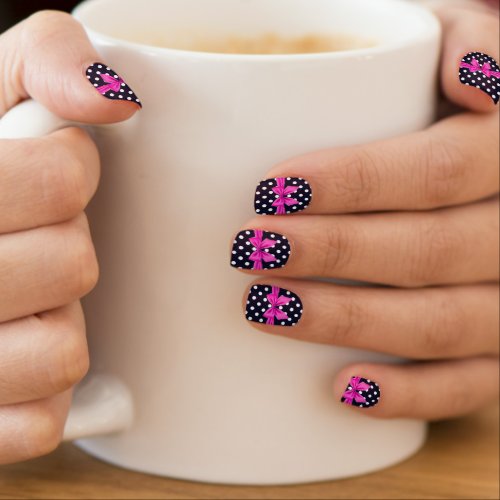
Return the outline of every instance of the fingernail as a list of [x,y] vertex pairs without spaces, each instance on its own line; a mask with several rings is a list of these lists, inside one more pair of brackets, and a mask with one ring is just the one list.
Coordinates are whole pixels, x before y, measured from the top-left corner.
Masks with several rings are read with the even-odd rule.
[[234,239],[231,256],[231,265],[239,269],[258,270],[275,269],[285,266],[290,255],[290,245],[286,237],[278,233],[265,231],[256,229],[240,231]]
[[299,297],[291,291],[276,286],[259,284],[251,287],[248,297],[246,307],[246,319],[254,322],[278,326],[293,326],[298,323],[302,315],[303,307]]
[[291,177],[278,177],[280,178],[267,179],[259,183],[256,190],[255,195],[254,205],[256,213],[263,215],[281,215],[294,213],[305,209],[310,203],[312,196],[312,192],[309,183],[305,180],[301,178]]
[[380,389],[377,383],[371,380],[356,376],[350,378],[350,381],[341,398],[341,402],[346,404],[363,408],[366,408],[374,406],[379,403],[380,395]]
[[494,58],[483,53],[479,52],[470,52],[462,58],[460,65],[459,74],[460,82],[465,85],[475,87],[481,90],[491,97],[496,105],[500,99],[500,68]]
[[88,67],[86,71],[86,77],[99,93],[108,99],[121,101],[132,102],[138,105],[142,108],[142,105],[139,99],[132,89],[128,86],[120,76],[109,67],[102,63],[97,62]]

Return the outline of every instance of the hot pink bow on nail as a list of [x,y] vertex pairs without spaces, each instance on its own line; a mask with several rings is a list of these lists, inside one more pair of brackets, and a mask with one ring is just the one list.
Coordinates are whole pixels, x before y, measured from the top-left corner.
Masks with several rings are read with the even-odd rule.
[[271,205],[277,207],[276,214],[285,214],[285,205],[290,206],[297,204],[299,202],[295,199],[287,196],[297,191],[298,187],[296,186],[291,186],[285,187],[285,178],[276,178],[277,186],[272,189],[274,193],[278,194],[278,198]]
[[279,287],[272,286],[272,293],[266,296],[271,307],[262,315],[267,318],[266,324],[274,325],[274,317],[279,320],[283,320],[288,319],[288,315],[286,313],[279,309],[279,306],[283,306],[288,304],[291,300],[291,298],[279,295]]
[[105,94],[107,91],[111,90],[117,92],[120,90],[121,84],[125,82],[119,77],[115,78],[108,74],[100,74],[101,77],[107,84],[96,88],[101,94]]
[[262,261],[267,263],[276,261],[275,256],[265,251],[265,250],[274,247],[277,242],[269,239],[263,239],[263,230],[254,230],[255,236],[249,239],[250,243],[255,247],[255,251],[250,255],[249,260],[252,260],[254,262],[253,269],[258,270],[262,269]]
[[344,403],[352,405],[354,400],[358,403],[363,403],[367,401],[358,391],[369,390],[370,386],[364,382],[361,382],[361,377],[351,377],[349,386],[352,388],[347,390],[343,393]]
[[500,78],[500,72],[494,71],[491,70],[491,65],[487,62],[482,65],[475,59],[472,59],[470,64],[466,62],[461,62],[460,68],[467,68],[470,72],[474,73],[479,72],[483,74],[488,77],[493,77]]

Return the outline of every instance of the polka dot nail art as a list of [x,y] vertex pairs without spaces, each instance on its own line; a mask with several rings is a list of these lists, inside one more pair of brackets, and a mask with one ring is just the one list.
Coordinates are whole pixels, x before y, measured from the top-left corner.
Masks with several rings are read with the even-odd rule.
[[286,237],[278,233],[253,229],[242,231],[235,236],[231,253],[231,265],[235,268],[253,270],[263,270],[281,268],[286,264],[290,255],[290,245]]
[[486,54],[479,52],[470,52],[463,57],[460,64],[459,75],[460,82],[465,85],[478,88],[491,97],[496,105],[500,99],[500,68],[495,60]]
[[109,99],[128,102],[132,102],[138,105],[142,108],[142,104],[137,96],[134,92],[124,81],[120,76],[109,67],[101,63],[94,63],[86,69],[86,77],[89,81],[100,94]]
[[341,398],[341,402],[350,405],[362,408],[366,408],[374,406],[379,403],[380,395],[380,389],[377,383],[371,380],[356,376],[352,376],[348,385]]
[[305,180],[301,178],[291,177],[279,177],[281,178],[267,179],[261,182],[257,187],[255,194],[254,206],[257,214],[264,215],[281,215],[294,213],[305,209],[310,203],[312,196],[312,192],[309,183]]
[[246,307],[246,319],[253,322],[270,325],[291,327],[295,325],[299,322],[303,312],[303,307],[300,298],[294,293],[288,290],[276,286],[259,284],[251,287],[247,300]]

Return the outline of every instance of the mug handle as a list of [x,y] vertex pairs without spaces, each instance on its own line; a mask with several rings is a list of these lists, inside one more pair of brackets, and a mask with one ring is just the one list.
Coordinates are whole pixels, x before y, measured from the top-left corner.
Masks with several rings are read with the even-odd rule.
[[[125,384],[115,377],[107,374],[95,374],[86,377],[75,389],[73,400],[65,427],[63,440],[67,441],[80,438],[122,431],[130,427],[133,420],[133,403],[130,391]],[[57,117],[36,101],[27,100],[14,107],[0,119],[0,139],[39,137],[68,126],[79,125]]]

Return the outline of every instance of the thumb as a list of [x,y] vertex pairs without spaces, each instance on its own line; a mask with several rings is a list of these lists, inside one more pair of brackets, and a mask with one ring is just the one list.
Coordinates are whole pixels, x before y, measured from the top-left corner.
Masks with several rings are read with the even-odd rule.
[[137,96],[115,71],[99,61],[99,56],[91,44],[82,26],[68,14],[55,11],[40,11],[0,36],[0,116],[13,106],[22,100],[30,97],[41,103],[55,114],[65,119],[86,123],[111,123],[125,120],[132,116],[142,106]]
[[[458,7],[454,8],[447,6],[436,11],[442,22],[444,30],[442,74],[441,73],[443,90],[448,99],[465,108],[475,111],[485,112],[494,110],[500,98],[500,78],[491,74],[487,75],[480,71],[474,71],[470,64],[474,58],[482,66],[485,62],[489,63],[492,71],[498,71],[499,51],[498,43],[499,33],[498,16],[491,11],[482,9],[478,7]],[[461,67],[461,63],[465,63],[470,67]]]

